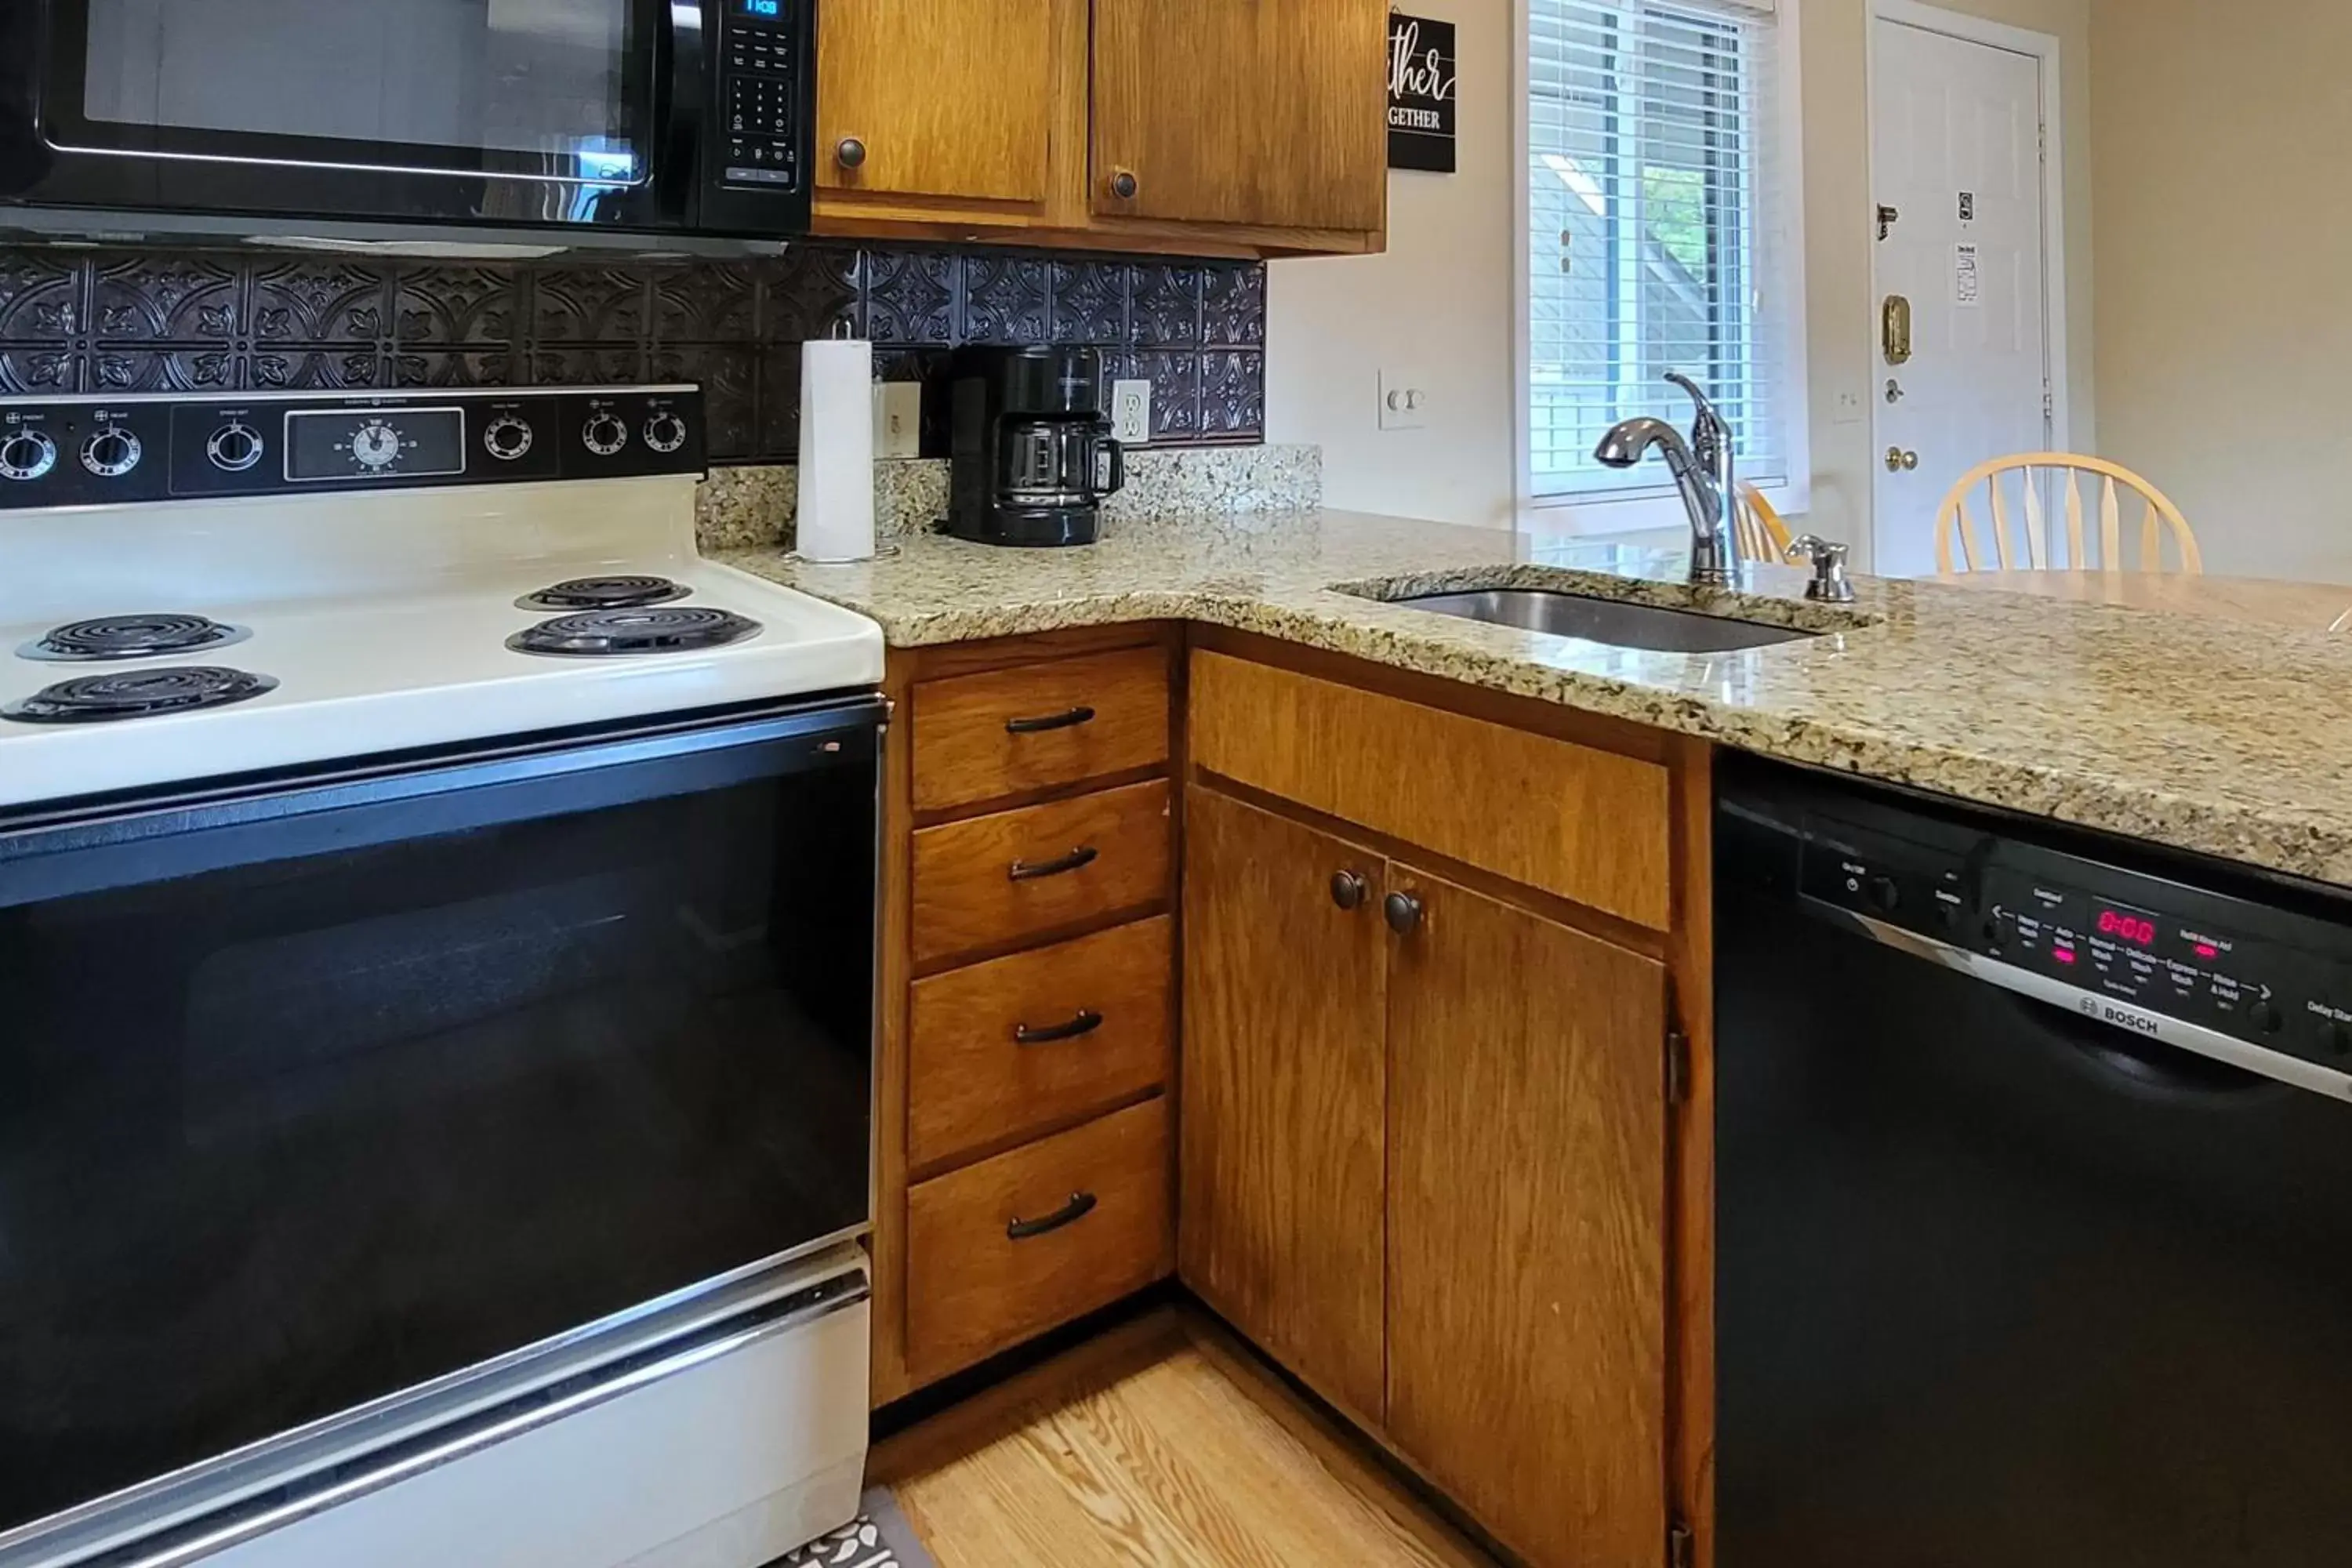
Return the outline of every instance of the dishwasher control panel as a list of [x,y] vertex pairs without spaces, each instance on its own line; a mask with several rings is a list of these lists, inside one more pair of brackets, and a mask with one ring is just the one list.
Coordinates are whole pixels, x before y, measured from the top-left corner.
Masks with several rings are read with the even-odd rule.
[[[2352,928],[2007,837],[1922,817],[1902,821],[1892,812],[1873,824],[1809,813],[1801,835],[1801,889],[1807,900],[1932,943],[2010,965],[2084,994],[2084,1002],[2103,997],[2337,1070],[2352,1069]],[[2131,1015],[2120,1012],[2107,1020],[2131,1027]]]

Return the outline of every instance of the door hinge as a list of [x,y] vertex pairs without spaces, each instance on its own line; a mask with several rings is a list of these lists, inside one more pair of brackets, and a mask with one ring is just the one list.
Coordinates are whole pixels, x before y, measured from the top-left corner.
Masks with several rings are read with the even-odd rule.
[[1666,1036],[1665,1080],[1666,1100],[1670,1105],[1685,1104],[1690,1097],[1691,1057],[1689,1039],[1685,1032],[1678,1026],[1670,1026]]
[[1693,1568],[1696,1559],[1696,1536],[1689,1523],[1679,1515],[1671,1517],[1667,1539],[1667,1568]]

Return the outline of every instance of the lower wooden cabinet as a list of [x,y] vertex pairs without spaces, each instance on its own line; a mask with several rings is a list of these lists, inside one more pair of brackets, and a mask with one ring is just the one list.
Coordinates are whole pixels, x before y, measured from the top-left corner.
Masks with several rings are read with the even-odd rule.
[[1170,1272],[1172,1249],[1167,1102],[1155,1099],[908,1189],[907,1361],[918,1381],[941,1376],[1144,1287]]
[[1388,1436],[1433,1480],[1531,1563],[1612,1568],[1658,1560],[1665,1540],[1666,1237],[1665,972],[1660,963],[1444,881],[1399,868],[1391,883],[1419,906],[1417,924],[1393,944],[1388,991]]
[[1187,794],[1180,1272],[1188,1286],[1327,1397],[1361,1419],[1378,1422],[1383,1404],[1384,931],[1376,910],[1379,858],[1271,814],[1196,787]]

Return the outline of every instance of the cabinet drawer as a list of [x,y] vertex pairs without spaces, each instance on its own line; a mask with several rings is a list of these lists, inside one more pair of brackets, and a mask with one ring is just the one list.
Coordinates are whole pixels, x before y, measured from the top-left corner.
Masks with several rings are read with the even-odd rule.
[[1669,773],[1655,763],[1220,654],[1200,651],[1192,659],[1190,759],[1206,771],[1654,930],[1668,930],[1672,919]]
[[917,1169],[936,1164],[986,1144],[1013,1142],[1051,1125],[1074,1120],[1165,1083],[1170,1067],[1172,962],[1171,919],[1163,916],[1040,950],[937,974],[912,986],[908,1160]]
[[908,1191],[908,1355],[913,1373],[925,1381],[951,1372],[1164,1278],[1173,1268],[1167,1101],[1155,1100],[913,1187]]
[[1166,763],[1170,742],[1169,662],[1165,650],[1153,647],[921,683],[913,689],[914,804],[918,811],[942,810],[1100,778]]
[[1163,779],[920,830],[913,836],[911,944],[918,967],[931,966],[961,955],[1016,945],[1024,940],[1162,905],[1169,895],[1171,857],[1170,784]]

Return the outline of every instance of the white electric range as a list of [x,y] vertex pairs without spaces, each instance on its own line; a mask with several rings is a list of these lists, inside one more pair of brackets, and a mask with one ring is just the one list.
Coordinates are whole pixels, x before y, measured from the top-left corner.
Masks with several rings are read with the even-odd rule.
[[676,388],[0,400],[0,974],[8,977],[0,1086],[0,1567],[407,1568],[442,1561],[493,1568],[755,1568],[854,1515],[866,1457],[874,997],[883,637],[868,621],[698,556],[693,498],[703,468],[698,394]]
[[[316,398],[0,402],[0,805],[877,684],[884,654],[879,628],[854,615],[697,555],[693,493],[701,466],[688,389],[362,400],[321,406]],[[538,629],[581,613],[569,640]],[[224,449],[246,468],[221,468]]]

